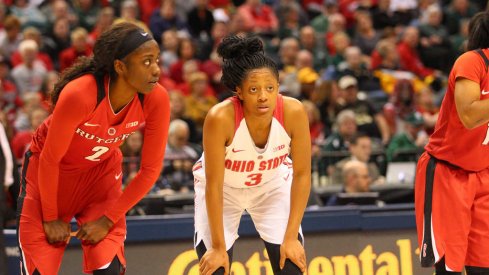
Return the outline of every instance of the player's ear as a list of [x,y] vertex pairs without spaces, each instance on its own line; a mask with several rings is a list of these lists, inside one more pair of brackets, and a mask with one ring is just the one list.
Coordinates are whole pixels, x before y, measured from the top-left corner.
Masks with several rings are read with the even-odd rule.
[[238,87],[236,87],[236,91],[235,95],[241,100],[243,100],[243,94],[241,89],[238,85]]
[[114,68],[115,72],[119,75],[121,75],[125,74],[126,70],[126,64],[122,61],[117,59],[117,60],[114,61]]

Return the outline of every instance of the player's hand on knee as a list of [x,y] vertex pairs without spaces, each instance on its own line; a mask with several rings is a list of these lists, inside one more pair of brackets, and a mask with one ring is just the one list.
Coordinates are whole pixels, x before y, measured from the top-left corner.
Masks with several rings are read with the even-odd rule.
[[280,268],[283,269],[285,264],[286,259],[288,259],[298,266],[303,274],[306,270],[307,265],[306,261],[306,257],[304,248],[301,243],[298,239],[294,239],[290,240],[285,239],[280,248]]
[[69,223],[64,222],[60,220],[54,220],[56,221],[43,222],[43,227],[48,243],[53,244],[66,244],[66,243],[70,236],[71,228]]
[[81,225],[77,234],[76,237],[81,240],[87,242],[91,244],[95,244],[99,242],[104,239],[113,225],[113,222],[105,216],[102,217],[94,221],[88,222]]
[[200,275],[212,275],[219,267],[224,267],[226,275],[229,274],[229,258],[227,252],[224,248],[222,249],[215,249],[211,248],[204,254],[199,263]]

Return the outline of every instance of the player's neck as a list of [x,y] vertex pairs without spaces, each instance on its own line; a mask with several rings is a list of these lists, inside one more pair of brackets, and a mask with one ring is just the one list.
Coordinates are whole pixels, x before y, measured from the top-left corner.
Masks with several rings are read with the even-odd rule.
[[124,79],[119,78],[113,81],[109,80],[108,91],[107,91],[110,103],[114,112],[117,113],[133,99],[136,93],[136,89],[131,87],[128,83],[124,82]]

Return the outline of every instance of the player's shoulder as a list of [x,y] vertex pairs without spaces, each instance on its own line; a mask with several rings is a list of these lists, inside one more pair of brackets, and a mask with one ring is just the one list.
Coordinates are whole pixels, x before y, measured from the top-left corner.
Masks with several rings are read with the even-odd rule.
[[232,101],[230,100],[225,100],[223,101],[218,103],[212,106],[208,113],[206,117],[206,119],[214,120],[215,119],[223,121],[223,122],[228,120],[233,121],[234,121],[234,113],[235,115],[234,105]]
[[[460,63],[462,62],[466,64],[477,64],[475,63],[485,64],[483,59],[481,56],[478,52],[474,50],[470,50],[462,54],[457,58],[456,63]],[[486,50],[482,52],[489,58],[489,51]]]
[[90,74],[85,74],[68,82],[63,89],[71,91],[74,90],[96,89],[97,87],[96,81],[94,75]]
[[293,115],[299,113],[297,112],[302,112],[304,111],[304,107],[302,103],[302,102],[295,98],[286,96],[281,96],[283,97],[284,115],[288,115],[286,114]]
[[57,102],[66,102],[76,104],[79,106],[82,105],[87,105],[87,107],[91,107],[95,106],[97,99],[97,86],[95,78],[92,74],[86,74],[74,79],[70,81],[64,86],[60,95],[60,100]]

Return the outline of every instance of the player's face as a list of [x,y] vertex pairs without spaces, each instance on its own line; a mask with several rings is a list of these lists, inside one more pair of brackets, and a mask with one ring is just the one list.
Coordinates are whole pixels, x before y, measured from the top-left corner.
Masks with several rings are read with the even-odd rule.
[[244,80],[241,86],[237,88],[237,96],[242,100],[245,111],[251,114],[258,115],[272,115],[276,105],[276,97],[277,99],[279,85],[278,80],[274,73],[269,68],[258,68],[250,71]]
[[159,58],[160,52],[158,45],[153,39],[144,43],[127,57],[126,66],[126,71],[124,76],[129,84],[131,86],[141,93],[150,93],[158,81],[160,76]]

